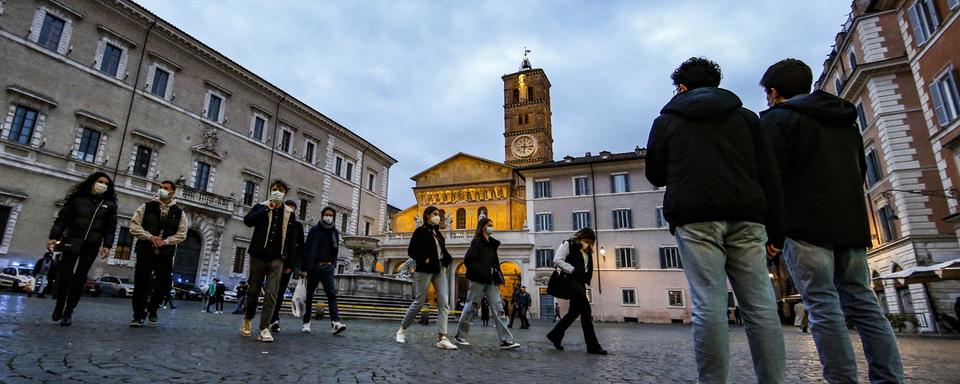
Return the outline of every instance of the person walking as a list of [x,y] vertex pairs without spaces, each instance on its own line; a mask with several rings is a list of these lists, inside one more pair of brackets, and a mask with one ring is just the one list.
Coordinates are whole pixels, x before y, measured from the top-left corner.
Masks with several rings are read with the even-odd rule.
[[739,306],[735,306],[733,313],[736,327],[737,326],[743,326],[743,322],[742,317],[741,310]]
[[[274,308],[271,324],[271,332],[280,333],[280,325],[279,318],[280,312],[284,298],[284,294],[288,288],[291,276],[299,267],[304,251],[304,230],[302,224],[298,221],[291,222],[290,236],[292,236],[291,246],[286,248],[283,259],[283,269],[279,284],[279,288],[277,303]],[[288,199],[284,202],[286,206],[296,212],[297,210],[297,203],[293,200]]]
[[217,280],[215,286],[214,298],[215,308],[217,314],[222,314],[225,300],[226,286],[223,281]]
[[209,308],[211,297],[210,293],[211,283],[205,283],[201,285],[200,289],[202,293],[201,313],[207,313]]
[[79,302],[88,273],[97,256],[105,260],[114,244],[117,221],[117,210],[116,195],[112,179],[105,173],[95,172],[71,188],[67,194],[49,233],[47,247],[49,251],[56,248],[62,252],[58,268],[57,298],[52,317],[53,321],[59,321],[62,326],[72,325],[72,315]]
[[297,226],[291,224],[296,221],[295,212],[284,204],[284,200],[290,188],[286,183],[278,179],[271,183],[269,200],[256,205],[244,216],[244,225],[254,228],[248,251],[250,258],[248,282],[249,286],[245,311],[240,334],[245,337],[252,335],[252,322],[257,312],[260,295],[262,288],[264,296],[257,340],[264,342],[273,342],[274,340],[269,328],[278,294],[279,282],[283,267],[283,256],[287,247],[291,247],[296,235],[291,235]]
[[[499,287],[504,281],[497,252],[501,242],[492,237],[494,230],[494,224],[491,219],[484,217],[478,221],[476,232],[464,257],[464,262],[468,284],[467,300],[458,323],[454,339],[460,345],[471,345],[466,339],[472,322],[476,316],[481,300],[485,297],[499,298]],[[521,345],[515,342],[512,334],[505,326],[501,319],[498,317],[493,321],[498,335],[500,349],[504,350],[517,348]],[[501,308],[496,299],[493,303],[487,303],[492,308]]]
[[237,302],[235,309],[232,313],[235,314],[239,314],[243,313],[246,299],[246,296],[248,292],[248,286],[246,281],[240,281],[236,288]]
[[822,367],[823,378],[829,382],[856,382],[858,378],[856,358],[846,324],[847,320],[854,324],[860,336],[871,382],[904,382],[903,366],[892,327],[885,317],[871,286],[866,249],[872,246],[868,215],[863,193],[867,170],[862,133],[867,127],[857,127],[858,111],[850,102],[820,90],[810,93],[813,79],[810,67],[798,59],[784,59],[769,67],[759,82],[766,94],[769,109],[762,113],[761,124],[773,147],[782,181],[783,199],[784,239],[769,246],[767,251],[773,255],[782,248],[785,261],[803,300]]
[[569,326],[579,317],[585,343],[589,354],[605,355],[609,353],[601,347],[593,327],[591,305],[586,295],[586,287],[590,285],[594,270],[592,255],[596,240],[596,233],[591,228],[584,228],[579,230],[569,239],[562,242],[555,253],[554,258],[554,264],[568,276],[566,281],[567,287],[570,291],[570,306],[567,312],[546,336],[557,350],[563,350],[562,341]]
[[515,318],[519,317],[520,311],[520,304],[519,300],[520,292],[520,287],[519,283],[514,285],[510,305],[508,328],[512,328]]
[[206,293],[207,299],[205,308],[203,312],[210,313],[210,307],[214,305],[214,311],[216,311],[217,298],[216,296],[217,290],[217,286],[220,282],[219,278],[213,278],[213,281],[207,286]]
[[32,275],[36,281],[34,288],[27,297],[31,297],[34,292],[38,293],[37,298],[41,299],[45,297],[45,290],[48,289],[47,277],[53,263],[53,252],[48,250],[44,254],[41,258],[37,260],[32,271]]
[[436,347],[441,349],[454,350],[458,348],[447,337],[447,330],[449,310],[449,287],[447,275],[447,270],[451,262],[452,258],[446,248],[444,238],[440,231],[441,216],[438,208],[434,206],[429,206],[424,210],[423,217],[428,221],[415,230],[408,247],[408,256],[416,262],[416,269],[414,283],[416,297],[409,307],[396,334],[395,340],[399,343],[405,343],[406,330],[414,321],[426,301],[429,285],[433,284],[435,290],[438,309],[437,321],[438,325],[438,334]]
[[554,313],[553,322],[554,323],[561,318],[560,307],[558,302],[555,302],[554,307],[555,315]]
[[693,338],[699,382],[704,383],[721,383],[729,381],[729,326],[727,316],[727,284],[728,278],[744,313],[747,335],[757,380],[762,383],[783,383],[785,367],[785,350],[775,297],[766,266],[765,244],[782,236],[778,215],[781,203],[776,164],[756,114],[742,106],[741,100],[733,93],[719,87],[722,76],[719,64],[704,58],[690,58],[678,67],[671,76],[677,93],[663,108],[659,117],[654,121],[647,144],[645,177],[656,187],[666,187],[664,198],[664,215],[676,239],[692,299]]
[[[485,327],[489,326],[490,308],[497,308],[496,306],[490,307],[490,301],[484,296],[480,303],[481,321],[483,326]],[[499,295],[496,296],[499,297]]]
[[185,241],[189,224],[187,216],[181,210],[174,199],[176,192],[176,186],[172,181],[164,180],[160,184],[155,198],[139,206],[130,221],[129,233],[137,240],[134,246],[137,254],[134,277],[134,288],[132,302],[133,317],[130,327],[143,327],[145,317],[150,324],[155,325],[158,321],[157,311],[172,287],[172,276],[173,260],[177,245]]
[[519,293],[517,296],[517,307],[519,311],[519,316],[521,323],[520,329],[529,329],[530,325],[527,314],[532,303],[532,298],[530,294],[526,291],[526,286],[521,286]]
[[337,300],[337,293],[335,275],[337,268],[340,234],[335,225],[336,211],[331,207],[324,207],[321,212],[321,221],[311,229],[307,237],[304,251],[302,255],[300,278],[307,278],[307,285],[306,308],[302,318],[302,332],[311,333],[311,325],[314,295],[318,285],[322,284],[327,300],[328,310],[331,322],[331,333],[336,336],[346,330],[346,326],[340,322]]
[[174,309],[178,308],[174,305],[173,301],[173,297],[172,291],[171,293],[169,289],[167,290],[166,290],[163,296],[163,300],[160,306],[164,309]]

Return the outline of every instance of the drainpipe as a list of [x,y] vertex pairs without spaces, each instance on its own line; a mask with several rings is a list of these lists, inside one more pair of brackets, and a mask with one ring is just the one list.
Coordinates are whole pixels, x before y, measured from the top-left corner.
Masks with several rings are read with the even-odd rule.
[[598,224],[598,216],[596,196],[595,177],[594,166],[590,163],[591,181],[591,193],[594,215],[593,219],[595,232],[597,238],[595,246],[597,254],[596,257],[597,262],[594,269],[597,271],[597,280],[598,292],[602,295],[602,286],[600,274],[600,261],[599,248],[600,240]]
[[[361,169],[356,169],[357,173],[361,175],[360,179],[358,195],[357,210],[357,216],[356,235],[360,237],[360,224],[361,206],[363,191],[363,183],[364,179],[363,174]],[[365,153],[370,149],[371,145],[369,143],[361,153],[359,163],[360,167],[365,167]],[[375,270],[375,265],[370,267]]]
[[116,180],[122,155],[126,137],[138,86],[139,86],[139,80],[143,66],[143,61],[147,47],[148,40],[151,32],[157,23],[157,19],[155,18],[148,28],[145,34],[140,56],[139,64],[135,78],[134,86],[132,88],[130,101],[128,105],[128,110],[125,119],[124,127],[122,133],[120,146],[113,172],[112,178]]
[[274,128],[272,140],[270,144],[270,157],[267,178],[266,177],[267,189],[267,194],[269,197],[269,191],[271,180],[273,163],[275,155],[276,150],[277,138],[277,134],[279,127],[279,112],[283,101],[285,101],[286,97],[285,95],[281,95],[281,98],[278,100],[274,117]]

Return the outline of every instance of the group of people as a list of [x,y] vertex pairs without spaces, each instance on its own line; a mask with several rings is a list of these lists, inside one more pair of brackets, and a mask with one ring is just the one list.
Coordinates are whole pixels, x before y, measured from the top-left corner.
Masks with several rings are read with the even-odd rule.
[[677,93],[663,108],[651,129],[646,152],[646,177],[654,186],[665,187],[664,214],[676,239],[691,293],[694,349],[700,383],[722,383],[728,381],[729,367],[727,311],[727,280],[738,300],[758,382],[784,383],[785,350],[775,297],[766,266],[767,259],[782,252],[790,273],[802,297],[825,379],[832,383],[858,382],[857,365],[845,319],[854,324],[861,337],[871,382],[904,382],[903,368],[892,327],[885,318],[870,285],[865,249],[872,245],[863,193],[867,164],[855,106],[836,96],[820,90],[812,91],[812,70],[800,60],[786,59],[771,65],[759,80],[770,108],[758,115],[743,107],[738,95],[719,87],[722,76],[719,65],[705,58],[690,58],[676,69],[671,76]]
[[[308,279],[307,303],[312,303],[313,292],[321,283],[327,295],[332,334],[339,334],[347,328],[340,321],[336,303],[336,289],[333,277],[336,266],[339,233],[334,224],[336,212],[331,206],[322,209],[322,221],[311,229],[305,240],[303,225],[295,219],[296,202],[284,199],[290,187],[280,179],[271,184],[270,199],[252,207],[244,218],[245,225],[254,229],[249,251],[250,263],[249,288],[244,284],[237,311],[244,314],[241,330],[242,336],[250,336],[260,297],[263,291],[263,304],[257,339],[266,342],[273,342],[271,331],[279,332],[279,288],[287,285],[296,270],[298,278]],[[113,246],[117,222],[117,198],[112,179],[105,173],[95,172],[69,190],[48,236],[48,255],[59,251],[59,257],[47,265],[56,264],[57,283],[54,292],[56,299],[52,319],[65,327],[72,324],[74,310],[79,302],[86,276],[98,255],[104,260]],[[156,197],[139,206],[130,221],[130,233],[136,240],[134,247],[137,254],[132,305],[134,317],[129,326],[137,327],[158,322],[158,309],[169,300],[173,263],[177,245],[185,240],[189,224],[188,217],[175,202],[176,183],[166,180],[161,182]],[[209,298],[203,310],[222,313],[225,285],[216,278],[205,293]],[[310,332],[312,305],[308,305],[302,320],[302,332]]]
[[[844,319],[851,321],[860,334],[872,381],[903,382],[903,369],[895,338],[870,288],[865,251],[871,244],[863,193],[867,166],[855,108],[847,101],[822,91],[811,92],[812,70],[802,61],[788,58],[769,67],[760,82],[770,108],[759,115],[743,107],[738,95],[719,87],[722,76],[719,65],[705,58],[690,58],[671,74],[676,93],[653,123],[646,150],[646,176],[654,186],[665,187],[664,214],[677,241],[691,293],[694,349],[700,383],[727,382],[729,373],[727,309],[727,280],[737,296],[758,382],[784,383],[785,353],[781,326],[765,260],[781,252],[802,297],[827,382],[858,382],[855,356]],[[320,283],[328,297],[332,334],[343,332],[336,304],[335,272],[340,235],[333,224],[336,212],[328,206],[322,210],[322,220],[305,236],[295,214],[296,202],[284,199],[290,187],[279,179],[270,185],[270,200],[254,205],[243,220],[251,228],[249,283],[241,334],[250,337],[261,290],[264,297],[257,340],[272,342],[271,330],[278,331],[278,291],[294,274],[307,280],[307,303]],[[482,304],[492,313],[500,349],[519,347],[504,320],[499,285],[504,284],[493,220],[482,217],[464,259],[470,288],[452,341],[448,338],[449,290],[446,271],[452,260],[440,229],[441,211],[432,205],[422,212],[426,222],[414,231],[407,254],[415,263],[415,296],[394,337],[404,344],[409,328],[425,304],[430,283],[435,287],[438,311],[436,347],[452,350],[467,344],[471,322]],[[53,320],[69,326],[88,270],[98,255],[105,259],[114,241],[117,207],[113,183],[105,173],[95,173],[70,190],[49,234],[49,247],[61,250]],[[171,258],[177,244],[185,240],[187,218],[174,202],[175,184],[164,180],[156,198],[140,206],[130,223],[137,253],[133,326],[157,322],[156,310],[170,285]],[[545,337],[560,351],[565,331],[579,317],[588,353],[606,355],[594,331],[587,291],[595,269],[591,258],[597,238],[595,231],[585,227],[559,245],[553,263],[573,282],[568,311]],[[302,320],[304,333],[310,331],[312,305],[308,305]]]

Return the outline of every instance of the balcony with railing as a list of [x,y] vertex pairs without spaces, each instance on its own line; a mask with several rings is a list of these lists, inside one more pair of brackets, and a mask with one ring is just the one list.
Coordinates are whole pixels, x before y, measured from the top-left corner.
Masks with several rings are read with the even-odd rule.
[[185,185],[178,185],[178,200],[183,203],[215,211],[222,213],[229,214],[233,212],[236,203],[233,197],[224,196],[199,190]]

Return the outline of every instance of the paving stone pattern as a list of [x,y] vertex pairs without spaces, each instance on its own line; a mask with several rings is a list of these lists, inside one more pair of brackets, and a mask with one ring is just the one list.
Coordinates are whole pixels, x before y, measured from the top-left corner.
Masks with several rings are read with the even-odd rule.
[[[3,292],[0,299],[0,383],[70,382],[123,383],[271,382],[278,383],[636,383],[695,383],[696,371],[692,353],[690,326],[678,325],[597,324],[597,333],[610,356],[586,355],[578,323],[569,329],[563,353],[555,350],[543,336],[552,325],[546,321],[534,321],[530,330],[512,329],[522,347],[508,352],[497,349],[495,329],[476,325],[471,329],[470,345],[453,352],[434,348],[435,325],[415,325],[408,330],[407,345],[393,342],[398,322],[346,320],[348,330],[339,336],[330,335],[328,321],[315,321],[312,334],[301,334],[298,320],[286,315],[275,343],[267,344],[239,336],[241,315],[200,313],[198,302],[178,302],[177,310],[161,310],[159,325],[130,329],[130,299],[83,297],[70,327],[63,327],[49,320],[54,300],[33,298]],[[904,336],[899,341],[909,383],[957,383],[960,373],[960,339]],[[788,382],[823,383],[812,338],[790,326],[785,330]],[[731,383],[755,383],[747,342],[742,327],[731,330]],[[865,359],[858,349],[862,382],[867,382]],[[859,340],[854,334],[855,348],[860,348]]]

